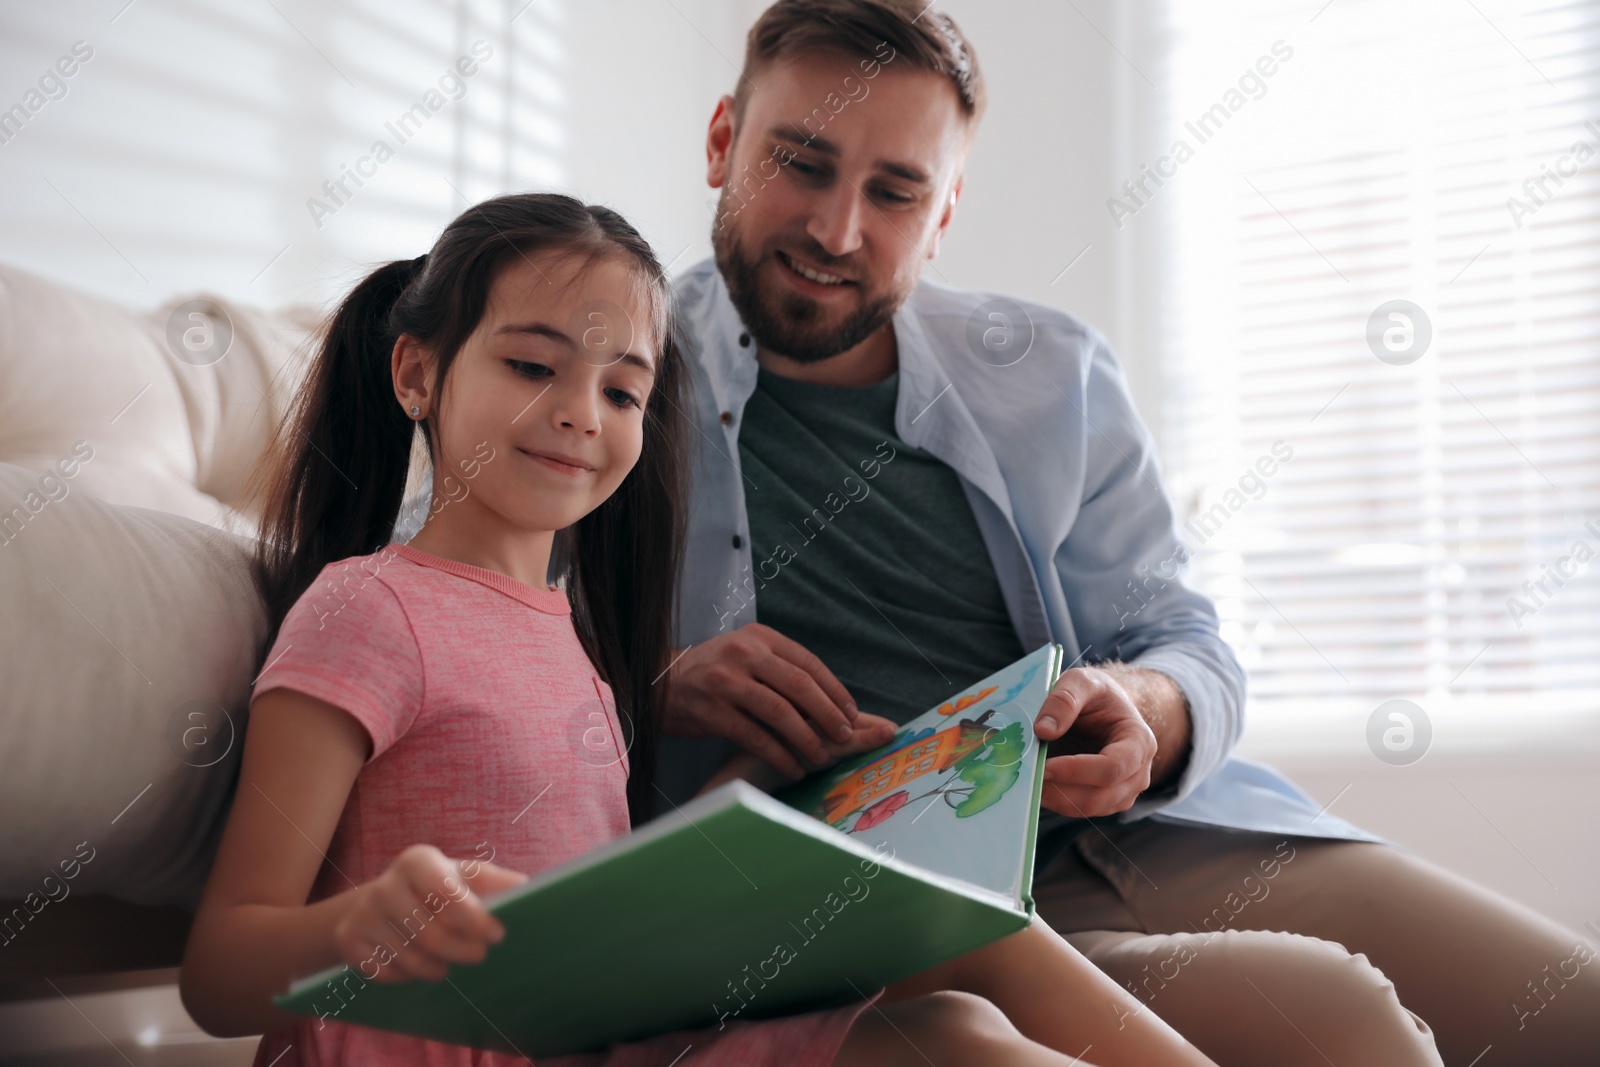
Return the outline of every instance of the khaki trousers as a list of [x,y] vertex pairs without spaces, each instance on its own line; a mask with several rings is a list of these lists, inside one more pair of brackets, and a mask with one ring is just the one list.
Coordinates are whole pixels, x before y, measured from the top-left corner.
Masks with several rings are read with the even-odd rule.
[[1144,822],[1088,830],[1034,879],[1036,911],[1047,923],[1222,1067],[1378,1067],[1445,1064],[1451,1067],[1600,1065],[1600,945],[1517,903],[1494,894],[1394,846]]

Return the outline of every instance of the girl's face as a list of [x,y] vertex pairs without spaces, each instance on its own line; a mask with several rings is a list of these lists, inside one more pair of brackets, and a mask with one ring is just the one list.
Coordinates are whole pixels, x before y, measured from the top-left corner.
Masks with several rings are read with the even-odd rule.
[[[494,282],[483,317],[452,363],[442,413],[435,423],[441,456],[435,470],[435,509],[469,497],[513,527],[542,531],[562,529],[592,511],[615,491],[640,457],[645,409],[658,361],[650,308],[635,268],[619,255],[598,259],[547,253],[509,259]],[[438,391],[430,391],[429,405],[437,404]]]

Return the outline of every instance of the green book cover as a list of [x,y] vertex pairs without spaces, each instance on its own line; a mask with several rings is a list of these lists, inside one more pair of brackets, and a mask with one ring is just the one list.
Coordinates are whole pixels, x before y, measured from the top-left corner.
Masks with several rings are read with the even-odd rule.
[[903,726],[886,746],[843,762],[770,796],[742,781],[730,782],[581,857],[548,870],[485,902],[507,931],[479,964],[452,966],[443,982],[375,983],[343,964],[299,980],[273,1002],[288,1011],[534,1058],[588,1051],[673,1030],[704,1028],[837,1006],[1026,927],[1034,911],[1030,888],[1045,751],[1031,725],[1061,668],[1061,646],[1050,643]]

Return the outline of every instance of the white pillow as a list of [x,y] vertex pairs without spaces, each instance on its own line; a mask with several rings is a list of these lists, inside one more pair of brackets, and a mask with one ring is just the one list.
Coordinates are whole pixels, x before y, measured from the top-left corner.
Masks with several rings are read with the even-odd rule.
[[78,486],[107,502],[153,508],[253,534],[254,512],[238,515],[244,482],[307,370],[318,312],[306,306],[268,313],[205,295],[180,297],[144,315],[19,269],[0,264],[0,460],[44,473],[80,439],[89,442],[97,458],[82,471]]
[[[195,906],[216,848],[239,767],[249,690],[266,635],[266,617],[249,572],[251,541],[178,515],[106,503],[86,490],[108,466],[98,444],[63,442],[51,475],[0,463],[0,676],[4,681],[0,736],[0,899],[31,899],[35,912],[65,894],[104,892],[137,903]],[[5,939],[18,934],[13,911]]]
[[77,485],[108,501],[139,504],[208,521],[219,512],[219,504],[196,490],[196,451],[183,399],[166,355],[144,322],[117,305],[9,267],[0,267],[0,455],[5,461],[43,472],[69,451],[74,440],[88,440],[98,460],[85,468]]
[[[242,494],[251,471],[269,443],[272,431],[281,423],[309,367],[321,312],[304,305],[268,312],[200,293],[176,298],[142,318],[144,326],[165,344],[168,368],[183,399],[196,459],[194,486],[229,509],[246,509],[239,523],[225,522],[224,527],[254,534],[261,500],[246,501]],[[215,344],[229,338],[226,354],[203,353],[187,358],[175,358],[173,353],[186,352],[183,337],[194,332]]]

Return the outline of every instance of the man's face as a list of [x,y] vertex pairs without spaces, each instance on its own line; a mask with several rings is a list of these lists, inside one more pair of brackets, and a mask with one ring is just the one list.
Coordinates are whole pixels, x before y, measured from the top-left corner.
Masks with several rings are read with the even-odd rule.
[[850,349],[884,326],[914,289],[924,261],[932,257],[953,213],[968,133],[954,87],[942,75],[909,69],[895,70],[893,52],[885,46],[876,57],[811,52],[780,61],[758,72],[735,135],[729,97],[717,108],[708,137],[708,183],[721,189],[712,235],[716,261],[742,320],[763,349],[800,362],[816,362]]

